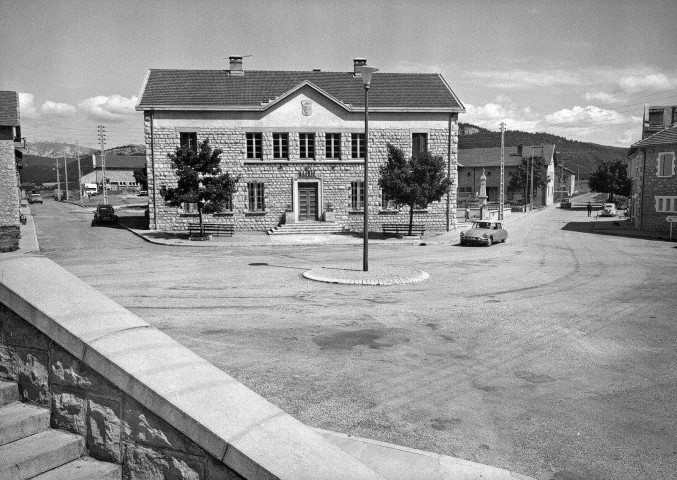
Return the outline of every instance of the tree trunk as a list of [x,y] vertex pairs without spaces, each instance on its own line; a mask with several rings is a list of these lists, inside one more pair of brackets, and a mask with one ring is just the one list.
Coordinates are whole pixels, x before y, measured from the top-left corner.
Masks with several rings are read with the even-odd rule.
[[202,213],[202,209],[199,200],[197,204],[199,217],[200,231],[200,236],[204,237],[204,230]]
[[410,213],[409,226],[408,235],[411,236],[412,234],[413,218],[414,208],[414,204],[411,204],[410,207]]

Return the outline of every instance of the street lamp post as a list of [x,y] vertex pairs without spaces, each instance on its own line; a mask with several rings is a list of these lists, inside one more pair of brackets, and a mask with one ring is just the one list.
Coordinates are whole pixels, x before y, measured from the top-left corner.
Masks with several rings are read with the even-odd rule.
[[371,79],[374,72],[379,70],[374,67],[364,65],[356,68],[360,71],[365,91],[365,142],[364,165],[364,183],[363,190],[364,200],[363,204],[364,214],[364,229],[363,252],[363,271],[368,272],[368,234],[369,224],[368,201],[368,166],[369,144],[368,109],[368,94],[370,87]]

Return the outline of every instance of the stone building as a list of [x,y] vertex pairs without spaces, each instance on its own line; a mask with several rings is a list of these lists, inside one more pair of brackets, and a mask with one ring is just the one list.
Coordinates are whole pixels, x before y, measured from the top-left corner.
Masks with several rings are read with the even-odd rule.
[[[144,112],[149,188],[150,229],[183,231],[196,215],[191,204],[179,209],[166,206],[159,192],[162,186],[172,187],[177,182],[168,157],[180,144],[191,148],[208,138],[212,147],[222,149],[222,171],[241,177],[229,209],[206,217],[206,222],[233,223],[236,231],[264,231],[275,227],[286,218],[292,222],[318,222],[331,210],[336,222],[355,231],[363,231],[364,179],[364,86],[358,69],[367,61],[355,58],[353,71],[344,72],[300,71],[244,71],[241,57],[230,57],[230,70],[149,70],[136,109]],[[440,74],[374,73],[369,92],[369,176],[368,197],[370,230],[377,230],[380,224],[408,221],[408,207],[398,208],[382,194],[378,186],[378,167],[386,161],[388,142],[409,154],[421,150],[428,150],[448,161],[451,179],[456,183],[456,168],[458,116],[465,108]],[[444,230],[448,218],[455,223],[456,198],[454,189],[450,196],[415,212],[415,223],[423,223],[431,230]]]
[[642,135],[642,140],[664,129],[668,128],[677,124],[677,106],[674,105],[648,106],[643,122]]
[[19,103],[18,94],[12,91],[0,91],[0,251],[8,251],[17,249],[19,240],[20,210],[20,181],[18,172],[21,165],[22,153],[19,149],[21,137]]
[[[468,201],[479,192],[480,178],[484,170],[487,178],[487,193],[489,202],[498,202],[500,190],[500,165],[501,151],[500,147],[488,148],[460,149],[458,155],[458,202],[463,203]],[[535,206],[543,206],[550,205],[554,202],[555,180],[555,145],[550,144],[541,146],[517,146],[504,148],[504,192],[506,201],[517,201],[524,198],[525,191],[513,191],[508,188],[511,173],[516,172],[523,158],[543,157],[547,166],[548,181],[545,188],[538,188],[533,200]]]
[[649,231],[668,232],[670,225],[666,220],[667,216],[677,216],[677,167],[676,163],[677,149],[677,124],[652,135],[632,145],[629,155],[629,170],[628,174],[632,182],[630,209],[630,216],[636,229]]
[[[133,174],[134,170],[138,170],[144,168],[146,164],[146,156],[116,156],[106,155],[105,160],[105,171],[107,183],[109,191],[115,192],[120,191],[138,191],[140,187]],[[92,165],[94,170],[86,174],[81,177],[81,183],[83,187],[87,184],[97,184],[101,189],[103,175],[102,168],[102,164],[100,155],[92,155]]]

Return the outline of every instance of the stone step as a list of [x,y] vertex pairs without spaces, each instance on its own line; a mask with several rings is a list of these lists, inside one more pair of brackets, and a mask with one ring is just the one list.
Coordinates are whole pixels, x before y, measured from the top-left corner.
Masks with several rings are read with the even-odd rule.
[[20,480],[29,479],[77,459],[84,453],[85,445],[83,437],[69,433],[50,429],[46,431],[18,440],[6,445],[0,446],[0,479],[7,480]]
[[19,393],[17,384],[12,382],[8,382],[0,381],[0,407],[17,401],[19,400]]
[[27,404],[16,402],[0,408],[0,446],[5,445],[20,439],[39,433],[48,429],[50,420],[50,413],[48,409],[42,408]]
[[349,232],[349,230],[341,224],[330,222],[319,222],[315,223],[307,223],[285,224],[279,226],[267,232],[272,235],[291,234],[297,235],[308,234],[328,234]]
[[123,477],[120,466],[116,464],[98,461],[87,457],[83,457],[57,468],[35,477],[31,480],[119,480]]

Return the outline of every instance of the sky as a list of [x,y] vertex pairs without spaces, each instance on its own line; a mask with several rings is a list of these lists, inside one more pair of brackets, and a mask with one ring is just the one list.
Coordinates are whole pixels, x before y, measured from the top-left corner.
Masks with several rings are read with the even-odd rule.
[[106,148],[143,142],[143,114],[134,110],[147,71],[151,68],[228,69],[228,55],[244,55],[244,70],[295,70],[352,71],[352,58],[363,57],[383,72],[440,72],[467,109],[458,119],[498,132],[502,121],[508,130],[552,133],[576,140],[625,147],[640,139],[644,105],[677,105],[677,0],[571,0],[563,1],[495,0],[439,1],[357,0],[245,0],[86,0],[0,0],[0,89],[20,92],[22,135],[30,141],[58,141],[98,148],[97,124],[106,126]]

